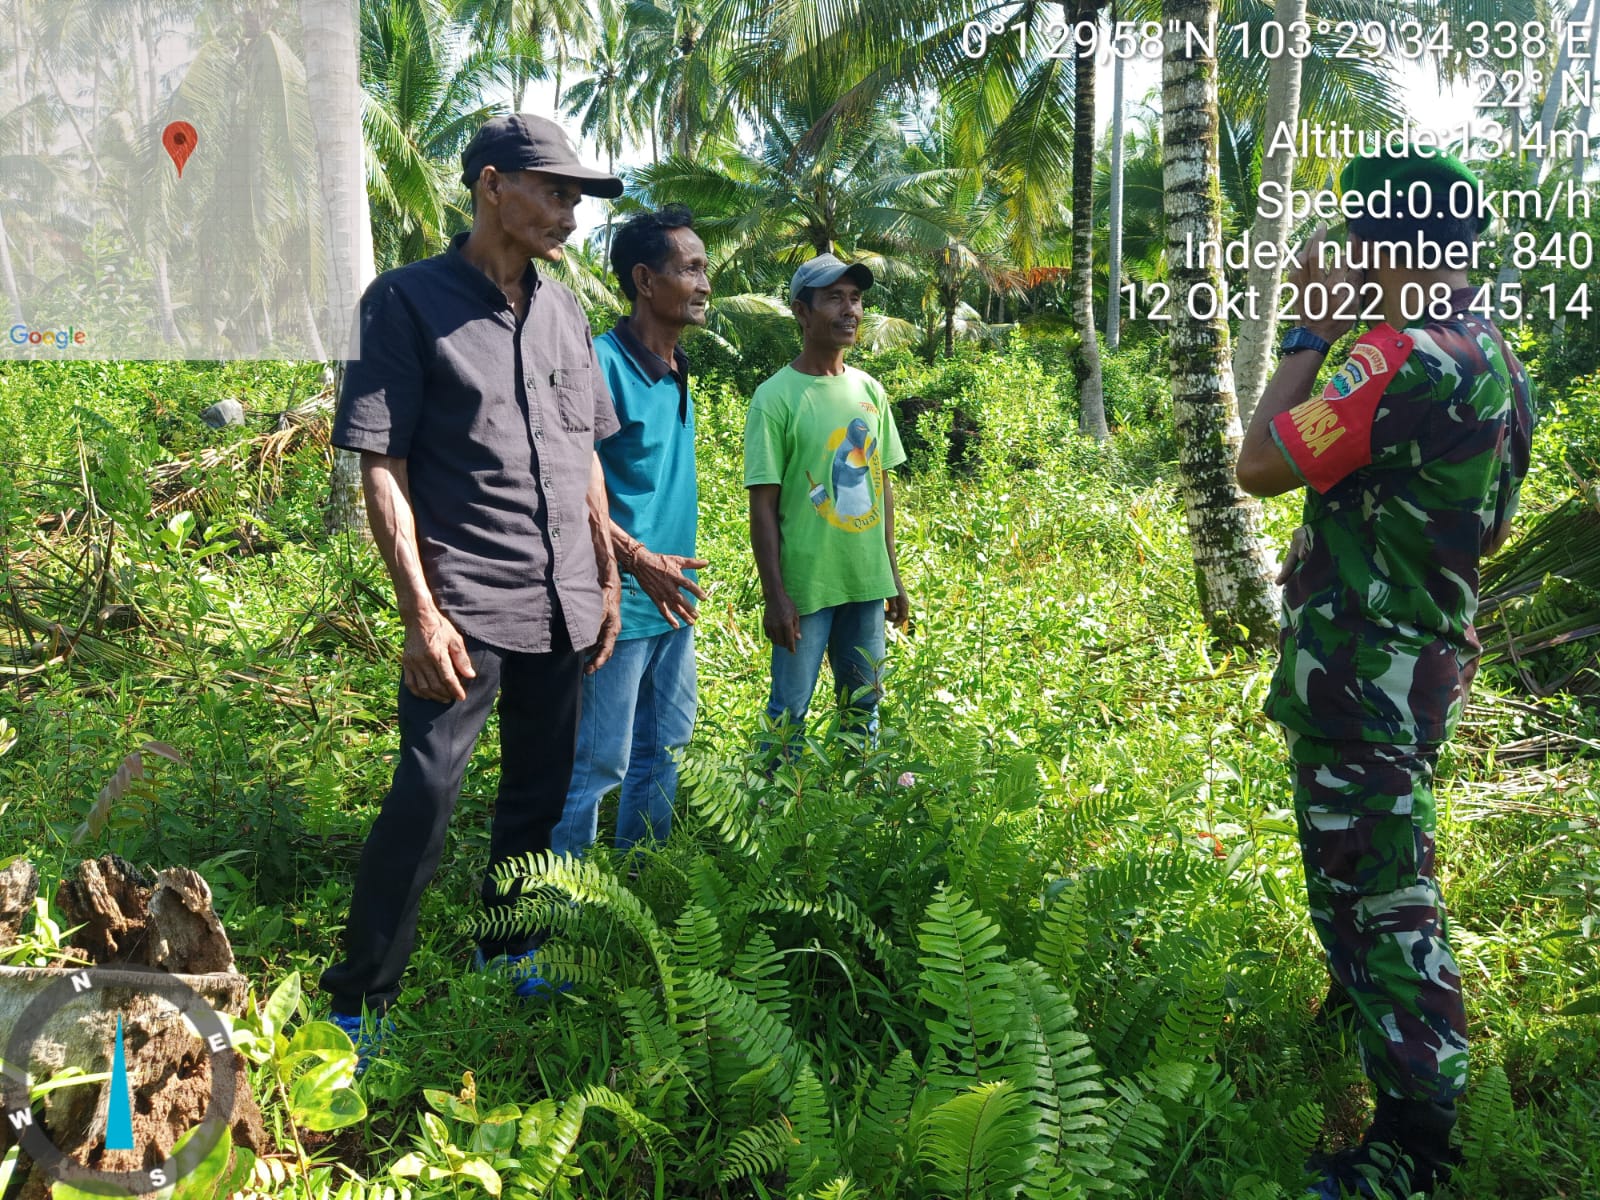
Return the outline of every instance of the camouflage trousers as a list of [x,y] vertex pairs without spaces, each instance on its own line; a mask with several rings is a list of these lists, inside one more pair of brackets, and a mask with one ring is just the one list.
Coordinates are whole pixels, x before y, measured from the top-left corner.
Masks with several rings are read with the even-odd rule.
[[1357,1038],[1364,1068],[1375,1087],[1397,1098],[1447,1103],[1464,1092],[1469,1055],[1459,969],[1451,950],[1442,899],[1435,878],[1435,810],[1433,784],[1437,748],[1312,739],[1290,732],[1287,739],[1294,776],[1294,801],[1312,920],[1333,975],[1349,994],[1357,1013]]

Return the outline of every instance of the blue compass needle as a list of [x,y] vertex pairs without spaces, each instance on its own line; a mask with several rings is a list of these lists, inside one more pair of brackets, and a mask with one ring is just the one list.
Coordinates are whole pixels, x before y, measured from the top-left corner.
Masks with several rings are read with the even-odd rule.
[[134,1150],[130,1094],[125,1059],[122,1018],[118,1013],[112,1077],[107,1116],[107,1129],[105,1145],[107,1150]]

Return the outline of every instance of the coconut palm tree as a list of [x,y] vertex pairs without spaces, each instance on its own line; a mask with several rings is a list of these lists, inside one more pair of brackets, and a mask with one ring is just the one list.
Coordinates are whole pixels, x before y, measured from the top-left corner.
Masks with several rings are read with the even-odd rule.
[[652,162],[658,162],[664,145],[679,158],[688,159],[715,134],[732,132],[734,112],[723,102],[730,90],[720,40],[708,35],[712,18],[710,0],[626,0],[632,68],[639,85],[639,106],[646,112],[652,143]]
[[[29,277],[28,262],[21,261],[23,249],[34,250],[51,242],[49,224],[27,201],[54,194],[55,183],[44,161],[24,149],[30,132],[37,129],[47,120],[50,107],[42,98],[15,104],[9,96],[0,111],[0,284],[4,290],[14,322],[28,324],[29,314],[19,279]],[[13,256],[13,244],[19,253]]]
[[[1247,288],[1258,299],[1257,318],[1243,322],[1235,366],[1241,422],[1247,425],[1269,375],[1270,351],[1277,330],[1277,305],[1266,298],[1276,297],[1281,273],[1275,263],[1254,262],[1250,268]],[[1270,64],[1265,120],[1268,143],[1280,120],[1296,120],[1300,111],[1301,72],[1299,59],[1284,53]],[[1269,183],[1282,191],[1292,183],[1296,156],[1293,149],[1280,147],[1269,153],[1263,148],[1260,171],[1260,187],[1265,188]],[[1276,214],[1257,213],[1251,233],[1253,243],[1283,245],[1289,240],[1292,222],[1285,206],[1280,206]],[[1274,18],[1285,31],[1306,20],[1307,0],[1276,0]]]
[[[706,142],[693,159],[676,154],[633,175],[637,199],[651,205],[674,201],[686,203],[699,215],[697,226],[713,260],[714,284],[719,295],[775,289],[799,262],[821,252],[853,253],[864,240],[872,249],[874,237],[905,222],[906,212],[892,204],[881,182],[887,175],[899,172],[906,141],[881,109],[872,121],[818,125],[819,117],[833,100],[820,79],[815,86],[798,87],[763,113],[759,143],[749,149],[719,138]],[[815,149],[807,149],[804,138],[820,127],[826,135]]]
[[[1097,54],[1091,53],[1076,57],[1073,90],[1073,142],[1072,193],[1073,197],[1072,274],[1073,317],[1080,341],[1074,360],[1080,405],[1080,429],[1100,441],[1108,438],[1094,302],[1093,243],[1093,197],[1096,117]],[[1090,22],[1099,27],[1100,0],[1077,0],[1076,4],[1063,2],[1064,16],[1070,11],[1073,23]]]
[[[632,29],[621,0],[600,0],[597,15],[597,34],[595,42],[574,60],[574,66],[588,74],[568,89],[565,110],[578,119],[580,132],[604,150],[608,172],[612,172],[625,140],[638,136],[637,106],[632,95],[635,61],[631,44]],[[609,251],[613,210],[607,206],[604,245]]]
[[449,0],[450,17],[468,30],[473,44],[497,56],[505,67],[514,111],[521,111],[527,88],[533,80],[554,77],[556,107],[561,105],[564,75],[573,57],[594,38],[594,22],[590,0]]
[[[1117,290],[1123,278],[1146,284],[1160,280],[1165,272],[1165,237],[1164,186],[1160,132],[1161,114],[1153,103],[1154,92],[1146,101],[1131,107],[1124,122],[1121,213],[1112,221],[1109,200],[1114,191],[1109,153],[1103,153],[1097,166],[1096,235],[1105,239],[1107,254],[1096,254],[1096,262],[1107,262],[1104,286],[1120,310],[1122,300]],[[1120,250],[1117,273],[1112,275],[1110,247],[1113,233],[1119,234]]]
[[[344,341],[329,348],[338,367],[326,371],[326,382],[337,387],[342,373],[344,345],[349,345],[359,297],[376,274],[370,213],[363,177],[364,149],[362,134],[361,91],[348,80],[349,64],[359,61],[359,20],[346,0],[305,0],[301,8],[307,93],[317,134],[325,246],[326,299],[331,326]],[[359,454],[336,448],[329,483],[328,527],[333,532],[365,533],[367,520],[360,479]]]
[[946,357],[952,354],[959,326],[966,336],[981,336],[986,328],[966,300],[974,287],[981,287],[992,296],[1021,293],[1026,275],[1017,264],[1026,260],[1032,268],[1065,264],[1065,247],[1055,241],[1040,255],[1030,239],[1022,238],[1004,185],[956,139],[949,109],[940,112],[920,139],[905,148],[902,172],[883,177],[867,190],[877,203],[864,225],[864,239],[882,254],[892,256],[891,274],[917,278],[938,316]]
[[568,114],[578,118],[580,132],[605,151],[608,170],[613,170],[624,141],[640,133],[635,109],[631,102],[631,70],[635,64],[630,45],[631,28],[622,0],[601,0],[597,6],[596,40],[572,61],[575,68],[584,73],[584,77],[567,89],[564,106]]
[[374,248],[378,270],[385,270],[440,251],[452,233],[470,224],[465,195],[458,182],[460,151],[476,129],[497,110],[482,98],[489,85],[505,79],[506,63],[494,50],[479,47],[458,61],[449,41],[448,12],[435,0],[369,0],[363,5],[361,27],[361,69],[366,98],[363,114],[367,186],[371,199]]
[[1163,56],[1163,133],[1169,280],[1179,301],[1170,328],[1169,353],[1175,424],[1180,438],[1179,477],[1193,549],[1201,612],[1214,636],[1230,640],[1240,637],[1251,646],[1268,647],[1277,634],[1277,607],[1258,502],[1239,491],[1234,472],[1241,435],[1233,388],[1228,326],[1219,309],[1206,318],[1207,297],[1220,294],[1221,266],[1191,263],[1183,252],[1186,237],[1214,240],[1221,236],[1221,196],[1218,180],[1218,74],[1216,58],[1188,45],[1181,31],[1193,25],[1203,28],[1217,16],[1217,0],[1164,0],[1162,14],[1169,25]]
[[[885,0],[853,11],[847,23],[834,0],[796,0],[777,6],[758,0],[720,0],[711,17],[714,29],[732,26],[731,12],[748,25],[751,50],[733,52],[741,71],[734,85],[742,97],[759,96],[797,62],[823,56],[835,63],[837,75],[853,81],[824,113],[825,122],[851,119],[888,95],[937,93],[956,110],[965,144],[985,147],[987,162],[1012,190],[1020,227],[1045,235],[1060,196],[1071,188],[1075,248],[1071,305],[1083,348],[1077,362],[1086,429],[1100,431],[1104,404],[1097,404],[1097,345],[1093,301],[1094,135],[1095,59],[1042,55],[1040,44],[1059,45],[1062,26],[1099,18],[1100,0],[1024,0],[976,4],[928,0]],[[1305,63],[1308,116],[1328,123],[1383,124],[1397,116],[1394,70],[1382,62],[1338,58],[1336,41],[1320,37]],[[1221,63],[1231,116],[1241,128],[1261,129],[1268,62],[1262,55],[1230,55]],[[990,39],[986,53],[974,60],[961,53],[962,33],[969,21],[1002,25],[1008,32]],[[1261,0],[1224,0],[1220,17],[1225,24],[1269,19],[1273,10]],[[1160,18],[1159,0],[1121,0],[1117,19],[1141,22]],[[1329,0],[1324,14],[1332,18],[1374,7],[1367,0]],[[1011,29],[1026,26],[1032,51]]]
[[1120,289],[1123,236],[1123,197],[1125,181],[1125,117],[1124,90],[1125,60],[1119,56],[1113,59],[1113,111],[1110,131],[1109,232],[1108,280],[1105,333],[1108,347],[1115,349],[1120,343]]

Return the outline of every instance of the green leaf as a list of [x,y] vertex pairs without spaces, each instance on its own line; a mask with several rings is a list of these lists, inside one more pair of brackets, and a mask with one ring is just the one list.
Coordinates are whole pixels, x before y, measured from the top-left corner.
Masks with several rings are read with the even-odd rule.
[[256,1157],[252,1151],[242,1146],[233,1147],[232,1166],[222,1177],[216,1190],[217,1195],[223,1197],[231,1197],[248,1189],[253,1179]]
[[49,1093],[60,1089],[104,1083],[113,1078],[110,1072],[88,1074],[75,1067],[67,1067],[50,1078],[32,1085],[29,1090],[30,1099],[36,1099]]
[[456,1094],[439,1089],[424,1089],[424,1098],[437,1112],[469,1124],[476,1124],[479,1120],[475,1105],[464,1102]]
[[430,1147],[437,1153],[442,1153],[444,1149],[452,1144],[447,1128],[438,1117],[430,1113],[421,1113],[418,1118],[423,1128],[424,1136]]
[[1289,902],[1280,882],[1271,870],[1262,871],[1259,877],[1264,894],[1277,907],[1285,907]]
[[56,1182],[51,1185],[50,1195],[53,1200],[103,1200],[99,1193],[94,1193],[81,1190],[61,1182]]
[[262,1011],[263,1031],[269,1035],[280,1033],[291,1020],[299,1005],[301,994],[301,983],[299,973],[294,971],[280,983],[268,1000]]
[[1582,997],[1559,1010],[1559,1015],[1566,1016],[1576,1016],[1600,1014],[1600,991]]
[[486,1122],[477,1127],[471,1140],[470,1149],[477,1153],[486,1154],[492,1158],[509,1154],[516,1145],[518,1130],[515,1119],[506,1121]]
[[420,1175],[426,1165],[426,1160],[419,1154],[414,1151],[405,1155],[390,1166],[390,1173],[399,1178],[414,1178]]
[[948,1195],[967,1197],[1012,1194],[1027,1166],[1032,1149],[1032,1137],[1023,1099],[1011,1081],[1003,1080],[974,1086],[931,1109],[917,1134],[916,1157],[927,1167],[937,1186]]
[[324,1131],[346,1127],[366,1119],[367,1109],[364,1101],[359,1092],[351,1087],[342,1087],[335,1090],[330,1099],[327,1109],[328,1123],[314,1128]]
[[[195,1167],[177,1180],[173,1192],[173,1200],[212,1200],[219,1190],[218,1185],[227,1168],[231,1146],[231,1136],[225,1128],[221,1135]],[[198,1126],[181,1137],[175,1147],[174,1153],[181,1151],[198,1130]]]
[[290,1110],[295,1122],[315,1131],[326,1131],[341,1128],[362,1119],[365,1114],[365,1104],[349,1085],[353,1081],[356,1058],[352,1052],[340,1059],[332,1059],[313,1067],[295,1080],[290,1092]]
[[519,1125],[519,1143],[523,1148],[534,1149],[543,1144],[549,1127],[556,1119],[558,1112],[557,1101],[547,1098],[534,1103],[526,1110]]
[[488,1162],[478,1158],[468,1158],[459,1165],[457,1173],[477,1181],[491,1196],[499,1196],[502,1189],[502,1183],[499,1175]]
[[291,1056],[315,1052],[329,1052],[340,1055],[353,1053],[353,1044],[346,1033],[330,1022],[312,1021],[301,1027],[290,1040],[288,1052]]

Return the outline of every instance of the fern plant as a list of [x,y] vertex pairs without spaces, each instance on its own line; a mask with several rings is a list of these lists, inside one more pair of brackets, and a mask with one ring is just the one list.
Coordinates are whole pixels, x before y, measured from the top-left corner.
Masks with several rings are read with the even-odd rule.
[[[484,921],[491,936],[547,930],[540,968],[580,986],[586,1021],[616,1030],[603,1070],[618,1123],[652,1131],[653,1170],[684,1193],[816,1197],[1135,1197],[1159,1194],[1221,1134],[1257,1117],[1217,1061],[1227,1022],[1222,955],[1187,926],[1194,907],[1234,886],[1207,854],[1152,855],[1131,847],[1085,869],[1040,815],[1039,764],[1025,755],[988,768],[974,743],[952,773],[973,795],[927,794],[899,787],[863,747],[838,741],[767,779],[738,765],[690,758],[681,774],[689,808],[669,845],[635,860],[638,878],[626,880],[603,854],[580,861],[544,854],[502,865],[494,878],[509,900]],[[519,1137],[520,1184],[529,1197],[583,1189],[573,1166],[584,1114],[601,1103],[592,1090],[526,1109]],[[1248,1162],[1265,1189],[1292,1184],[1321,1112],[1312,1106],[1270,1142],[1293,1162]],[[1074,836],[1109,836],[1095,821],[1117,821],[1117,805],[1081,807],[1071,825]]]

